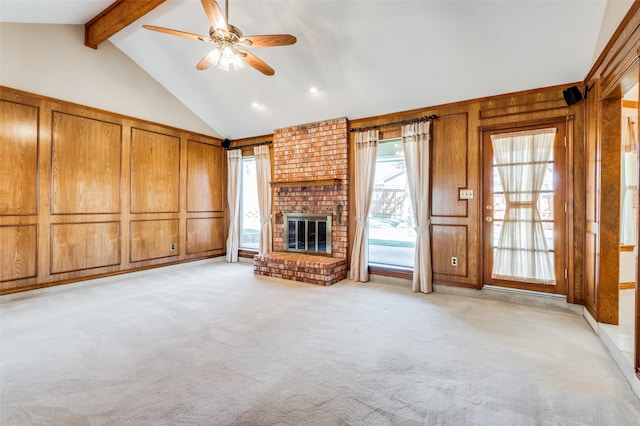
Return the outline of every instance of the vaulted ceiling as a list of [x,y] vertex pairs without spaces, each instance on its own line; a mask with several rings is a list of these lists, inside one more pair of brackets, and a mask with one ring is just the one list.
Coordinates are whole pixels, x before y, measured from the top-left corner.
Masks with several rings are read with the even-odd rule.
[[[229,0],[229,22],[242,30],[245,35],[280,33],[294,34],[298,41],[293,46],[249,49],[276,70],[274,76],[266,76],[249,67],[239,71],[196,70],[195,65],[212,48],[209,43],[145,30],[142,25],[147,24],[207,35],[210,25],[199,0],[168,0],[111,37],[110,41],[222,136],[232,139],[272,133],[277,128],[338,117],[359,118],[523,90],[582,81],[602,47],[598,42],[607,4],[606,0],[557,1],[411,0]],[[111,4],[113,0],[0,0],[0,21],[7,22],[85,24]],[[310,93],[310,87],[317,87],[318,93]],[[626,0],[623,12],[632,4]]]

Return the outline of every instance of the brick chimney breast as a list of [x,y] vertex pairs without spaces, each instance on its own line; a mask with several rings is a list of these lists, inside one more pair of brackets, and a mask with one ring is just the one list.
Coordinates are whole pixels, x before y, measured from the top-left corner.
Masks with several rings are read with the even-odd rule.
[[[273,203],[274,213],[308,213],[332,215],[332,257],[346,259],[348,246],[348,237],[347,233],[349,216],[348,199],[349,184],[348,155],[348,125],[346,117],[275,130],[273,145],[274,160],[273,181],[278,182],[307,181],[318,181],[332,179],[340,179],[339,185],[304,186],[292,185],[275,189]],[[284,250],[284,234],[282,218],[278,218],[275,225],[273,240],[273,248],[276,252]],[[337,216],[339,209],[341,213],[339,223]]]

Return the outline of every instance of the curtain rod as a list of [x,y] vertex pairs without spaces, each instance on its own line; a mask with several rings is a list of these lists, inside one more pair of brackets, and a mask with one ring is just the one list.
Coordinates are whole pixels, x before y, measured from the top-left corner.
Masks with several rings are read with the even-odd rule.
[[357,132],[371,130],[386,126],[397,125],[399,124],[402,125],[432,120],[439,118],[435,115],[431,115],[429,116],[425,116],[418,118],[400,121],[382,124],[378,125],[374,125],[361,128],[351,128],[349,132]]
[[271,140],[268,141],[266,141],[257,143],[249,144],[241,146],[235,147],[230,147],[224,148],[227,150],[235,150],[249,147],[253,147],[257,146],[273,144]]

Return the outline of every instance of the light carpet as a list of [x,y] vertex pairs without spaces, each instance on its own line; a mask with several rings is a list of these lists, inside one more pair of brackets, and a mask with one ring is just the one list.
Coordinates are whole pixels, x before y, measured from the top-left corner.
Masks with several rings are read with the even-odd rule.
[[251,264],[226,264],[215,259],[1,297],[0,424],[11,425],[567,425],[640,425],[640,404],[610,356],[582,316],[499,301],[478,299],[442,293],[420,294],[396,285],[344,281],[328,288],[253,275]]

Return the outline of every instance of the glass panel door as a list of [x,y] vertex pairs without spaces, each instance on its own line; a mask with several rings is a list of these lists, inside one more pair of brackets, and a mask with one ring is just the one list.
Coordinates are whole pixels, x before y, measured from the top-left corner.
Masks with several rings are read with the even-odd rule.
[[508,128],[484,132],[483,139],[484,164],[483,169],[483,229],[484,283],[493,285],[553,293],[566,294],[565,256],[566,230],[564,178],[565,159],[564,148],[565,124],[513,129]]

